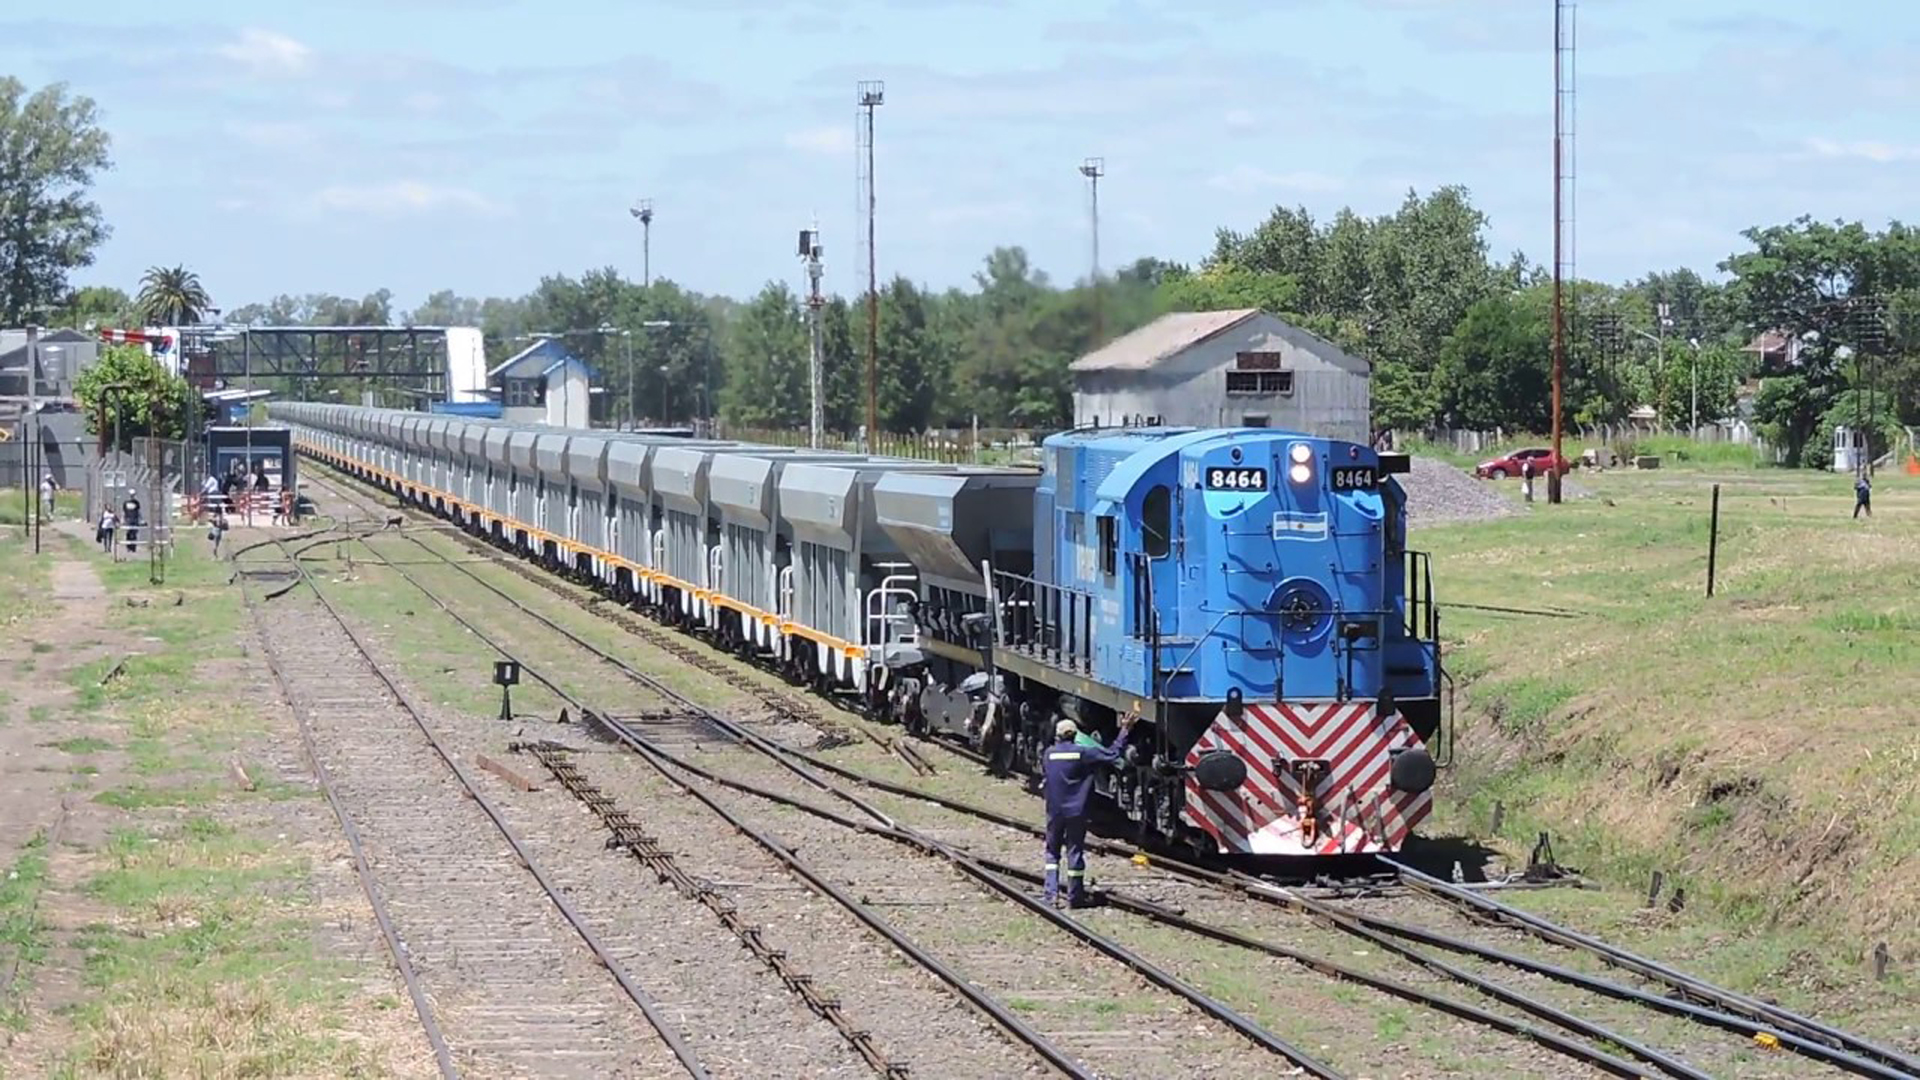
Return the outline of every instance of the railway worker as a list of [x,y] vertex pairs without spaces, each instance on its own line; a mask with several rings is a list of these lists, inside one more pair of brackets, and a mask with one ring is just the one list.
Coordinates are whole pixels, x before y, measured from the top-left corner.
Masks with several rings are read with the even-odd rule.
[[1862,470],[1858,473],[1855,486],[1856,496],[1856,503],[1853,513],[1853,518],[1857,519],[1864,510],[1870,519],[1872,515],[1870,503],[1871,491],[1871,481],[1866,471]]
[[1099,768],[1119,762],[1136,717],[1128,715],[1120,719],[1120,732],[1111,748],[1078,741],[1079,729],[1071,720],[1061,719],[1056,726],[1056,743],[1047,750],[1043,782],[1047,814],[1045,845],[1045,898],[1050,905],[1058,900],[1061,854],[1067,857],[1068,904],[1072,907],[1088,906],[1089,897],[1086,891],[1084,845],[1088,808]]

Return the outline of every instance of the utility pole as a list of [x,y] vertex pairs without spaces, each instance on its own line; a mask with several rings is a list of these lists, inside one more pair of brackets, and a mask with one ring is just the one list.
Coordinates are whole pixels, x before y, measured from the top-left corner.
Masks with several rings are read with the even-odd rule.
[[820,288],[823,271],[822,260],[823,248],[819,241],[819,227],[816,219],[813,228],[799,233],[799,255],[805,260],[811,288],[807,299],[810,343],[809,381],[810,395],[809,447],[818,449],[821,444],[824,423],[823,356],[823,341],[821,314],[824,303]]
[[654,216],[653,203],[650,198],[642,198],[630,210],[631,215],[640,221],[643,227],[643,288],[650,288],[650,226]]
[[884,102],[884,83],[876,80],[857,83],[858,103],[864,114],[860,132],[860,149],[864,151],[864,168],[860,176],[864,184],[867,256],[869,281],[868,304],[867,394],[865,449],[871,453],[877,439],[877,323],[878,319],[877,264],[875,249],[875,221],[876,209],[874,151],[874,110]]
[[1565,130],[1566,95],[1563,90],[1563,54],[1571,54],[1571,46],[1565,34],[1566,26],[1564,15],[1568,0],[1555,0],[1554,25],[1554,135],[1553,139],[1554,267],[1552,302],[1552,351],[1551,432],[1553,460],[1548,472],[1548,494],[1551,505],[1561,503],[1561,469],[1563,438],[1562,426],[1565,338],[1563,306],[1564,236],[1562,193],[1565,164],[1563,137]]
[[38,326],[30,325],[26,328],[27,340],[27,403],[21,426],[22,435],[27,434],[28,422],[31,421],[32,429],[29,439],[22,449],[22,464],[23,498],[30,513],[22,523],[32,531],[33,549],[36,556],[40,551],[39,513],[32,513],[40,487],[37,460],[39,456],[41,434],[37,402]]

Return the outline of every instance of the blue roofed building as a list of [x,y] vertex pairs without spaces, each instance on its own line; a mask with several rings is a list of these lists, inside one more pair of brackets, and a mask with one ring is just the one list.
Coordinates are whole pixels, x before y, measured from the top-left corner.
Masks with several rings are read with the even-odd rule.
[[579,428],[589,427],[592,370],[555,339],[542,339],[490,370],[487,376],[488,386],[502,404],[501,418],[507,421]]

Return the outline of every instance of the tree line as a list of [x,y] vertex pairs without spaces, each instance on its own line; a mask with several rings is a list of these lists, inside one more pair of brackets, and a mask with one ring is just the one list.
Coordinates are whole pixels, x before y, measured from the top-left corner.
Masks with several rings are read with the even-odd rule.
[[[878,422],[894,433],[970,425],[1052,429],[1071,423],[1070,361],[1166,312],[1252,306],[1288,319],[1373,362],[1374,426],[1410,433],[1437,426],[1542,431],[1549,425],[1552,323],[1548,273],[1518,251],[1496,259],[1488,251],[1486,218],[1462,186],[1444,186],[1370,218],[1348,208],[1321,222],[1303,207],[1278,207],[1249,230],[1218,229],[1210,253],[1192,265],[1145,257],[1097,281],[1053,282],[1017,245],[989,251],[967,288],[930,289],[901,274],[881,284],[878,299]],[[1804,218],[1742,232],[1743,247],[1717,264],[1720,282],[1686,269],[1653,272],[1623,283],[1572,281],[1564,286],[1565,420],[1607,424],[1649,407],[1664,424],[1727,420],[1746,398],[1754,421],[1794,460],[1817,460],[1835,424],[1864,421],[1882,447],[1920,414],[1920,240],[1898,220],[1882,228]],[[480,298],[440,290],[414,310],[397,310],[385,288],[357,299],[320,294],[274,297],[222,312],[221,321],[255,325],[470,325],[482,328],[493,364],[551,332],[597,370],[611,416],[678,422],[709,415],[743,427],[800,428],[808,422],[808,339],[806,298],[785,281],[770,281],[748,300],[698,294],[664,278],[643,287],[611,267],[545,277],[525,296]],[[67,274],[87,265],[109,229],[86,194],[111,145],[89,101],[55,85],[29,95],[17,79],[0,80],[0,298],[0,320],[15,326],[49,310],[56,325],[191,322],[211,314],[211,298],[184,266],[153,268],[131,296],[113,287],[68,288]],[[828,298],[822,308],[826,425],[852,431],[864,418],[867,317],[865,291]],[[1763,333],[1776,348],[1752,348]]]

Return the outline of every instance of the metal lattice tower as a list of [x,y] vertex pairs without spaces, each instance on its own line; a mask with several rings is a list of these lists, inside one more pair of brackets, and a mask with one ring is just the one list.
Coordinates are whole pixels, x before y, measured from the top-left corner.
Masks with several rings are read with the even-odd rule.
[[865,223],[864,239],[868,276],[868,335],[866,383],[867,396],[865,449],[871,453],[877,434],[877,328],[878,318],[877,263],[875,249],[875,216],[876,208],[874,154],[874,110],[884,103],[884,83],[876,79],[857,83],[857,102],[860,111],[857,125],[857,184],[859,195],[859,211]]
[[650,226],[654,216],[653,201],[649,198],[644,198],[637,201],[630,211],[631,215],[641,223],[643,228],[643,288],[650,287]]
[[816,449],[820,448],[824,426],[823,339],[821,317],[824,300],[821,290],[823,248],[819,241],[819,227],[816,219],[811,230],[801,230],[799,241],[799,256],[805,260],[810,286],[807,302],[810,343],[809,381],[810,389],[810,406],[809,447]]
[[1089,180],[1090,190],[1092,284],[1094,299],[1094,347],[1104,344],[1103,311],[1103,299],[1101,289],[1099,249],[1099,213],[1098,190],[1100,178],[1105,175],[1104,157],[1088,157],[1079,167],[1079,172]]
[[[1556,461],[1562,458],[1564,376],[1566,340],[1566,321],[1563,303],[1563,281],[1574,278],[1574,216],[1570,209],[1563,212],[1563,190],[1570,196],[1574,178],[1573,131],[1573,82],[1576,39],[1573,26],[1574,0],[1554,0],[1554,139],[1553,143],[1554,251],[1552,314],[1552,447]],[[1561,500],[1561,475],[1556,466],[1548,471],[1548,502],[1558,504]]]

